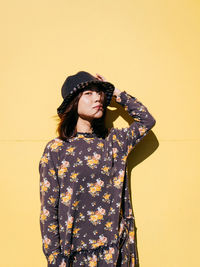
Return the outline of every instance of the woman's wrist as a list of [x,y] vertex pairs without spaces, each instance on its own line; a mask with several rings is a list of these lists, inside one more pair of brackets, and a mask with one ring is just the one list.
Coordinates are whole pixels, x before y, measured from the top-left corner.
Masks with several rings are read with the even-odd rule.
[[115,88],[113,94],[113,96],[117,97],[118,96],[119,96],[122,91],[121,91],[117,88]]
[[116,87],[113,93],[113,97],[114,96],[116,101],[121,101],[120,97],[118,96],[123,92],[121,91],[117,88]]

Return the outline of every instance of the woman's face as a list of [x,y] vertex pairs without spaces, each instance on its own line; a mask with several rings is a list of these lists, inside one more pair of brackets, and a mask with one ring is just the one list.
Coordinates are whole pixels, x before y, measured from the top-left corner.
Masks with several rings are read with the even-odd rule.
[[96,118],[101,118],[103,114],[103,108],[104,92],[102,91],[98,91],[98,87],[93,86],[92,88],[85,89],[82,94],[79,100],[78,105],[78,112],[79,116],[90,121],[91,121]]

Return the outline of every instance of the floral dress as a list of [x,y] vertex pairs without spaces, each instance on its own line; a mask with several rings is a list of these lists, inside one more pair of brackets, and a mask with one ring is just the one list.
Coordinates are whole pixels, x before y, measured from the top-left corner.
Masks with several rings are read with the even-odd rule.
[[129,266],[134,267],[138,260],[136,252],[135,235],[135,222],[130,200],[130,193],[128,183],[127,158],[137,143],[141,141],[154,125],[156,121],[143,104],[137,99],[124,91],[116,98],[116,102],[123,106],[130,116],[134,117],[134,122],[128,127],[120,128],[111,128],[106,138],[99,138],[93,133],[86,133],[78,132],[75,137],[70,137],[66,142],[57,137],[49,141],[46,145],[39,163],[40,183],[40,199],[41,203],[40,220],[40,226],[42,238],[42,248],[47,260],[47,267],[88,266],[100,266],[104,267],[119,266]]

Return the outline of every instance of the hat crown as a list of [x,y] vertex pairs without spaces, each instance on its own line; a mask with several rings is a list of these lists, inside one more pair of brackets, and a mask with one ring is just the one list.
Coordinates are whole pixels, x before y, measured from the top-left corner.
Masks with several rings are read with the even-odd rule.
[[76,87],[80,84],[83,83],[90,81],[98,81],[98,79],[93,76],[89,73],[84,71],[80,71],[74,75],[68,76],[65,81],[62,87],[61,92],[63,99]]

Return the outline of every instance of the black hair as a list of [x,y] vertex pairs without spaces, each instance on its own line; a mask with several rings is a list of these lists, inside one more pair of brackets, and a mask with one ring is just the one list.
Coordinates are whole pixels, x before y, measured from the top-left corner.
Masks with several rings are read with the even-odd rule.
[[89,90],[102,91],[103,103],[103,114],[101,118],[93,119],[92,123],[91,121],[91,126],[94,133],[99,137],[105,138],[108,134],[108,130],[105,126],[105,120],[107,108],[106,107],[106,95],[100,86],[89,85],[83,89],[76,94],[75,94],[73,98],[67,106],[64,112],[63,113],[58,115],[59,116],[59,120],[56,131],[58,134],[58,136],[61,140],[66,141],[71,137],[75,136],[77,132],[76,128],[78,117],[79,116],[77,111],[78,109],[78,104],[79,100],[83,93],[83,91]]

